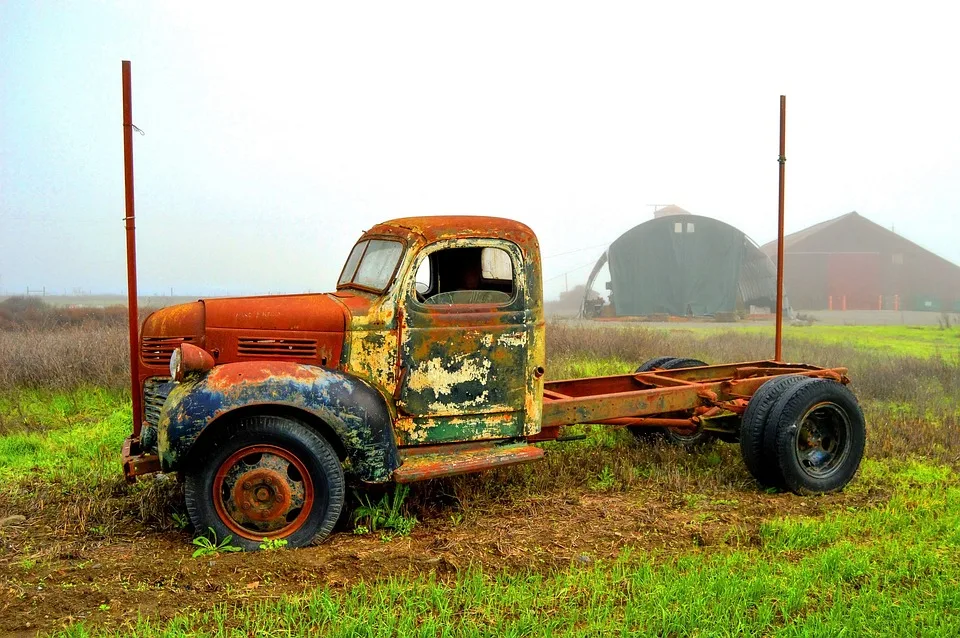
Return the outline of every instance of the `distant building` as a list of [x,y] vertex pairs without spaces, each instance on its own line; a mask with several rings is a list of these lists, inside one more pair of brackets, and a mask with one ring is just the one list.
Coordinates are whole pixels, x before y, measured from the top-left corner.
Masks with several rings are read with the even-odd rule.
[[[793,307],[802,310],[842,309],[855,310],[894,310],[960,311],[960,267],[854,212],[852,212],[786,236],[784,280]],[[777,252],[777,241],[762,246],[765,253],[775,260]]]
[[[599,259],[588,278],[583,305],[586,316],[646,316],[660,314],[679,316],[711,316],[720,313],[771,313],[776,307],[776,271],[773,262],[743,232],[721,221],[690,213],[672,204],[654,212],[654,218],[632,228],[615,240]],[[610,294],[609,302],[602,303],[593,288],[599,277]],[[606,267],[609,277],[600,277]]]

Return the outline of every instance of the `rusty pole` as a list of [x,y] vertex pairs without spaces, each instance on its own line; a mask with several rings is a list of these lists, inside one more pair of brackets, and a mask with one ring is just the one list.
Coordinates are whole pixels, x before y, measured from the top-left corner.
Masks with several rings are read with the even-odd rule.
[[777,281],[776,332],[775,341],[775,360],[782,361],[783,282],[784,258],[784,195],[785,173],[785,131],[786,109],[786,96],[780,95],[780,131],[779,154],[779,195],[778,218]]
[[131,82],[131,65],[129,61],[122,61],[123,137],[124,149],[125,209],[128,303],[129,340],[132,402],[133,438],[137,439],[140,435],[142,415],[142,398],[139,385],[138,331],[139,325],[136,262],[133,151],[132,97]]

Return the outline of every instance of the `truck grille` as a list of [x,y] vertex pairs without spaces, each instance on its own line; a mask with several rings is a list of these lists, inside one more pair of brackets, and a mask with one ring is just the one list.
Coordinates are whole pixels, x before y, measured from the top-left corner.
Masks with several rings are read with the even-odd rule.
[[303,339],[279,339],[247,338],[241,337],[238,341],[238,355],[244,357],[271,358],[280,357],[291,358],[315,358],[317,354],[317,340]]
[[167,366],[173,351],[181,344],[185,342],[189,343],[195,340],[195,336],[174,336],[172,337],[143,337],[141,343],[141,357],[146,364],[152,366]]
[[146,422],[154,427],[158,425],[161,408],[175,384],[166,377],[151,377],[145,380],[143,396],[144,400],[144,414]]

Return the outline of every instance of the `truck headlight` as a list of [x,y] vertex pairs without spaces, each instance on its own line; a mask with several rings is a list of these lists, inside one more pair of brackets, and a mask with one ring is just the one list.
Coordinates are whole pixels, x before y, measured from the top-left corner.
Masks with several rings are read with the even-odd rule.
[[182,370],[181,366],[182,358],[182,353],[180,347],[176,347],[173,351],[170,358],[169,365],[170,378],[176,381],[180,381],[182,376]]
[[173,351],[170,361],[170,373],[172,379],[179,382],[183,380],[186,375],[195,372],[204,372],[213,368],[215,364],[214,357],[202,348],[188,343],[183,343]]

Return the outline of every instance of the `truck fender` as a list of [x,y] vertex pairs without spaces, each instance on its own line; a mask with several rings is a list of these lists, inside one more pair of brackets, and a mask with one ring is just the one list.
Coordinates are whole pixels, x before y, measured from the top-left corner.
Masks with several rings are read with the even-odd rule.
[[382,393],[361,379],[335,370],[289,362],[258,361],[223,364],[175,385],[163,405],[158,426],[158,449],[162,470],[168,472],[182,469],[195,443],[214,423],[229,428],[229,416],[241,408],[247,415],[258,406],[306,412],[320,420],[335,433],[344,450],[356,475],[366,482],[387,482],[400,464],[390,411]]

